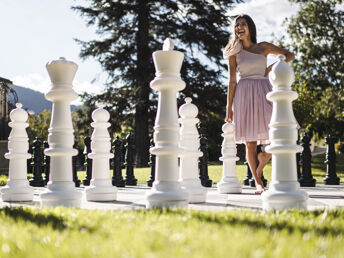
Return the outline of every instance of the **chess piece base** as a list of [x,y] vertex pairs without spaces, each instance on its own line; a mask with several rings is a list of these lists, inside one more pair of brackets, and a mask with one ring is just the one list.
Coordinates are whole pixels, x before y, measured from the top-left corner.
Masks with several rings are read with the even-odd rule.
[[236,177],[225,177],[221,179],[221,180],[217,185],[217,190],[220,194],[233,193],[242,193],[242,185],[238,180]]
[[340,185],[340,178],[338,177],[330,177],[332,178],[328,177],[325,177],[324,180],[324,184],[327,185]]
[[58,206],[73,207],[81,207],[82,192],[76,189],[73,181],[57,181],[53,182],[49,181],[47,185],[48,189],[40,194],[41,204],[42,207],[54,207]]
[[182,189],[179,182],[159,181],[154,181],[151,191],[146,194],[146,208],[157,208],[178,207],[186,207],[188,203],[188,193]]
[[92,179],[91,181],[91,185],[85,188],[86,200],[89,201],[113,201],[117,199],[117,188],[113,186],[110,179]]
[[207,189],[201,186],[200,180],[198,179],[184,179],[180,181],[182,189],[187,192],[189,193],[188,203],[202,203],[206,201]]
[[316,185],[316,179],[312,178],[308,179],[304,179],[301,177],[299,181],[301,187],[315,187]]
[[285,181],[281,182],[277,182],[271,183],[269,190],[262,193],[263,207],[264,210],[274,210],[295,209],[293,208],[300,209],[307,209],[307,204],[308,194],[305,192],[299,189],[298,182],[290,181],[291,182]]
[[28,180],[24,179],[12,179],[8,180],[7,185],[1,188],[0,192],[1,192],[2,201],[7,202],[22,202],[20,201],[26,202],[33,201],[34,192],[33,188],[29,186]]

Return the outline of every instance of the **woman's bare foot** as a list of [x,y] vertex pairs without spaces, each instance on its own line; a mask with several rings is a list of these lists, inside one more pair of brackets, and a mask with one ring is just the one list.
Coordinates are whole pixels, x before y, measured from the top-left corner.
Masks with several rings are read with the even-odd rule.
[[259,178],[260,179],[256,180],[256,189],[255,194],[260,194],[265,191],[262,180]]
[[264,152],[259,152],[257,156],[258,160],[259,164],[258,162],[258,166],[256,170],[256,171],[258,178],[261,178],[263,169],[271,158],[271,154]]

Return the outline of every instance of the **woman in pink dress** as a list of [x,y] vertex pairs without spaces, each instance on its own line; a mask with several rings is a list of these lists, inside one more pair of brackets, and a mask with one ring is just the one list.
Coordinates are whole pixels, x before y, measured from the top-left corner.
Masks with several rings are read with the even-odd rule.
[[[226,115],[225,122],[234,122],[235,126],[235,135],[237,143],[245,143],[246,147],[246,157],[256,183],[256,193],[260,194],[265,190],[261,178],[263,168],[271,158],[271,154],[264,152],[257,154],[257,141],[260,145],[269,143],[268,125],[270,121],[272,112],[272,103],[266,99],[266,94],[273,89],[267,77],[268,73],[271,71],[272,65],[267,68],[267,54],[273,54],[277,55],[282,54],[286,56],[286,62],[290,61],[294,59],[294,55],[287,50],[266,42],[257,43],[256,36],[256,28],[254,23],[250,16],[244,14],[238,16],[235,20],[234,35],[225,48],[223,52],[224,57],[228,60],[229,74],[230,78],[228,88]],[[239,79],[237,82],[237,73],[238,72]]]

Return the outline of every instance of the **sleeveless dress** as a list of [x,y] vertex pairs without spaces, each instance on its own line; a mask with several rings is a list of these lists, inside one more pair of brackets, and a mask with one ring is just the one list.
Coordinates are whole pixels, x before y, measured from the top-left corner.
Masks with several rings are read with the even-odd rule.
[[260,144],[269,144],[269,130],[268,125],[271,119],[272,111],[272,103],[266,99],[266,94],[272,90],[272,86],[270,83],[268,78],[264,76],[267,64],[267,59],[265,56],[244,50],[241,41],[237,40],[232,48],[223,53],[224,57],[236,56],[237,70],[239,77],[236,87],[232,107],[234,115],[233,114],[233,119],[235,127],[235,135],[236,143],[243,143],[246,141],[256,141]]

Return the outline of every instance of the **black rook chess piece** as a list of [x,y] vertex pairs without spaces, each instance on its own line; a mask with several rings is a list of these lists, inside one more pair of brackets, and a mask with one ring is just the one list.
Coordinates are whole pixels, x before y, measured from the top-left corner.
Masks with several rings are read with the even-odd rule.
[[83,180],[83,184],[84,186],[88,186],[90,185],[90,181],[92,178],[92,158],[91,160],[88,156],[89,153],[91,153],[91,139],[89,136],[85,136],[87,137],[84,137],[84,143],[85,145],[83,153],[85,158],[85,162],[84,165],[86,168],[86,174],[84,179]]
[[[147,182],[147,186],[152,187],[152,185],[155,179],[155,170],[156,156],[150,153],[149,158],[149,164],[151,169],[150,170],[150,178],[145,182]],[[154,142],[153,137],[150,142],[150,147],[153,148],[154,146]]]
[[327,166],[327,173],[325,178],[324,179],[324,183],[327,185],[339,185],[340,183],[340,179],[341,178],[337,177],[336,170],[336,163],[335,165],[336,159],[336,155],[334,145],[339,140],[335,137],[330,135],[324,139],[327,144],[327,147],[326,158],[325,162]]
[[46,184],[45,183],[42,177],[43,165],[43,160],[42,141],[37,136],[33,142],[33,148],[32,161],[30,165],[32,166],[33,173],[33,177],[29,182],[30,186],[42,187]]
[[133,186],[137,185],[137,180],[134,175],[134,140],[131,133],[129,133],[126,138],[126,142],[125,147],[126,151],[125,156],[125,160],[126,176],[124,180],[126,185],[130,185]]
[[299,180],[300,184],[300,186],[305,187],[315,187],[316,183],[316,179],[313,178],[311,168],[311,160],[312,156],[311,155],[310,142],[312,137],[306,132],[302,138],[302,140],[301,138],[303,150],[300,157],[301,159],[302,168],[302,172],[301,176]]
[[123,156],[122,149],[122,142],[119,138],[118,135],[113,142],[113,149],[114,157],[111,163],[111,166],[113,170],[112,185],[114,186],[121,187],[125,187],[125,181],[123,180],[122,173],[122,154]]

